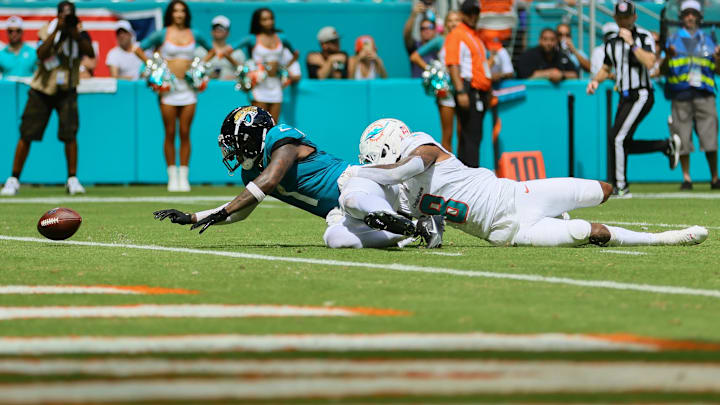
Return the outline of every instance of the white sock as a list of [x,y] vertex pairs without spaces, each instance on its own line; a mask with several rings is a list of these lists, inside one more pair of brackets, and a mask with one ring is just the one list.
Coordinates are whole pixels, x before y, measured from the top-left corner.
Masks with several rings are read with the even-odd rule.
[[644,246],[657,244],[656,243],[655,235],[647,232],[638,232],[618,227],[603,225],[610,231],[611,235],[610,241],[608,242],[608,246]]

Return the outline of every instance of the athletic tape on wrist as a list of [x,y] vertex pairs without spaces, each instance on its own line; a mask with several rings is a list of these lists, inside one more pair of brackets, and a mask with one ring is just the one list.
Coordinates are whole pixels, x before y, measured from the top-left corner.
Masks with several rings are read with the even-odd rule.
[[266,196],[266,194],[256,185],[252,182],[250,182],[246,185],[246,189],[255,197],[258,202],[261,202]]
[[196,219],[198,222],[206,218],[210,215],[226,207],[229,203],[225,203],[219,207],[209,210],[202,211],[195,213]]

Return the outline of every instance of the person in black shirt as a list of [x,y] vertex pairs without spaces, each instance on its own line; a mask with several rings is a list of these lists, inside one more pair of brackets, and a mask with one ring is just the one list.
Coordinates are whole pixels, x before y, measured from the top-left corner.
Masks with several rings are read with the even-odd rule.
[[545,28],[541,33],[539,46],[530,49],[521,55],[517,68],[518,78],[548,78],[552,83],[557,83],[567,78],[578,78],[578,73],[577,68],[570,60],[566,54],[559,49],[557,34],[553,29]]
[[348,72],[347,68],[348,62],[348,54],[340,50],[340,38],[335,28],[331,26],[327,26],[322,28],[316,35],[321,47],[321,52],[312,52],[307,55],[306,61],[309,78],[314,79],[344,79],[348,78]]

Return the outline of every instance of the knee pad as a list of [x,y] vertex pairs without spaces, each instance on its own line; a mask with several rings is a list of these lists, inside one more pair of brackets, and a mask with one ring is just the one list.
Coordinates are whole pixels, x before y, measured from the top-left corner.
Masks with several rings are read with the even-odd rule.
[[343,225],[337,224],[339,225],[333,225],[328,227],[323,236],[326,247],[335,249],[340,248],[362,248],[362,244],[358,238],[347,230]]
[[570,220],[565,222],[570,236],[576,241],[586,241],[589,239],[591,232],[591,225],[589,222],[582,220]]

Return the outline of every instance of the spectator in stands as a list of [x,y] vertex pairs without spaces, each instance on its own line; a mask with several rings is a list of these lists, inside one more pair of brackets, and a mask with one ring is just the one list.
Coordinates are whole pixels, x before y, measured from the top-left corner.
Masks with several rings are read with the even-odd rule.
[[119,20],[116,26],[116,34],[117,46],[111,49],[108,53],[106,59],[106,64],[109,69],[111,77],[130,80],[138,80],[142,63],[133,52],[135,33],[130,23],[125,20]]
[[564,22],[556,26],[556,32],[560,43],[560,47],[566,54],[577,70],[581,69],[587,72],[590,72],[591,64],[586,54],[581,50],[576,49],[572,39],[570,26]]
[[[436,97],[441,122],[442,140],[442,146],[447,150],[452,152],[453,123],[455,114],[455,101],[453,95],[451,94],[443,98]],[[445,64],[445,48],[444,50],[445,36],[438,36],[422,46],[410,55],[410,61],[424,71],[429,61],[426,61],[425,56],[434,53],[437,55],[441,63]],[[446,34],[452,31],[461,21],[461,16],[459,12],[455,11],[449,11],[445,19],[444,29]],[[460,123],[458,123],[457,128],[458,138],[460,134]]]
[[[591,57],[591,67],[590,72],[593,78],[595,77],[604,64],[605,52],[605,43],[610,39],[616,36],[619,30],[618,25],[614,22],[609,22],[602,25],[603,39],[603,43],[598,45],[592,50]],[[615,77],[614,73],[609,73],[608,79],[614,80]]]
[[484,0],[479,2],[481,11],[478,25],[480,38],[481,38],[489,51],[497,51],[501,48],[508,42],[512,35],[512,30],[517,26],[518,20],[518,15],[516,9],[515,0]]
[[[418,49],[436,37],[436,28],[435,21],[423,16],[420,22],[420,34],[419,39],[414,39],[412,33],[415,22],[418,16],[424,13],[426,9],[426,4],[421,1],[414,4],[410,15],[406,21],[403,30],[403,37],[406,50],[410,56]],[[417,64],[411,63],[411,77],[417,78],[421,77],[423,71]],[[427,63],[437,59],[437,52],[430,51],[425,53],[421,58]]]
[[684,190],[692,190],[692,180],[689,173],[690,165],[689,153],[693,151],[692,135],[693,127],[698,136],[701,148],[705,153],[711,175],[711,189],[720,189],[717,165],[718,133],[718,115],[715,96],[716,90],[715,75],[720,73],[720,47],[710,35],[699,27],[703,16],[699,0],[685,0],[680,5],[682,27],[667,39],[666,48],[668,57],[661,70],[667,75],[667,86],[671,101],[671,121],[670,128],[673,134],[677,134],[681,137],[680,159],[683,175],[683,181],[680,188]]
[[97,65],[97,59],[93,57],[83,56],[82,60],[81,60],[79,76],[81,79],[85,79],[90,78],[94,76],[94,72]]
[[[296,61],[299,54],[285,37],[279,34],[281,30],[276,28],[274,14],[269,8],[259,8],[254,11],[251,18],[250,35],[246,36],[233,48],[246,50],[246,55],[257,63],[266,65],[268,77],[256,85],[252,90],[252,104],[269,112],[275,120],[279,120],[283,98],[283,88],[292,82],[299,80],[299,65],[292,66]],[[282,74],[285,69],[289,70],[287,80],[283,80]]]
[[553,29],[546,28],[541,31],[539,46],[529,49],[521,56],[517,66],[518,78],[540,78],[549,79],[552,83],[557,83],[567,78],[578,78],[578,69],[574,66],[566,54],[559,50],[557,34]]
[[[230,32],[231,22],[225,15],[217,15],[211,21],[211,25],[212,45],[215,51],[216,55],[208,61],[209,64],[208,75],[211,79],[232,80],[236,79],[236,65],[245,63],[246,57],[242,49],[235,50],[226,42]],[[202,48],[197,48],[196,56],[204,57],[206,53]],[[226,54],[231,54],[230,58],[225,57]],[[231,63],[230,59],[234,60],[236,64]]]
[[[201,46],[208,50],[205,61],[214,56],[215,52],[210,43],[191,28],[191,15],[187,4],[182,0],[171,0],[167,7],[164,16],[164,28],[145,38],[134,50],[135,54],[142,60],[147,60],[144,50],[149,49],[156,49],[166,61],[169,69],[178,79],[174,81],[172,90],[160,94],[160,109],[164,126],[164,154],[167,165],[168,181],[167,190],[173,192],[189,192],[191,188],[189,182],[189,164],[191,147],[190,142],[190,128],[195,114],[197,99],[196,91],[183,79],[193,60],[196,46]],[[180,152],[180,167],[176,166],[176,150],[175,146],[176,124],[179,120]]]
[[446,17],[449,11],[457,8],[457,0],[413,0],[413,4],[411,10],[411,14],[414,14],[414,18],[411,22],[410,31],[411,40],[415,42],[421,41],[421,32],[420,27],[422,20],[429,20],[435,24],[438,32],[443,31],[442,23]]
[[94,57],[94,53],[89,35],[84,31],[79,30],[80,25],[75,12],[75,6],[68,1],[61,1],[57,7],[57,18],[42,26],[38,32],[39,43],[37,57],[41,62],[34,74],[30,86],[27,103],[23,112],[20,130],[21,135],[16,148],[11,175],[5,183],[0,195],[15,195],[20,187],[19,178],[30,149],[31,141],[41,140],[53,108],[58,112],[58,137],[65,145],[68,175],[66,186],[68,192],[72,195],[86,192],[76,177],[77,161],[77,145],[76,136],[78,128],[78,116],[76,87],[79,81],[80,60],[83,55]]
[[483,121],[485,112],[488,108],[491,94],[490,72],[486,71],[487,65],[486,50],[475,29],[480,11],[477,0],[465,0],[460,9],[462,21],[448,35],[445,42],[445,62],[447,66],[455,88],[456,112],[461,131],[457,157],[466,165],[470,167],[479,167],[479,150],[483,132]]
[[7,32],[9,43],[5,48],[0,51],[0,74],[4,77],[31,77],[37,67],[36,64],[37,59],[36,50],[23,41],[23,21],[20,17],[12,16],[6,22]]
[[387,78],[387,73],[383,61],[378,55],[374,40],[370,35],[362,35],[355,40],[355,55],[350,58],[348,64],[348,73],[350,78],[357,79],[364,79]]
[[306,62],[309,78],[314,79],[348,79],[348,55],[340,49],[340,38],[335,28],[331,26],[322,27],[318,32],[317,37],[321,50],[320,52],[311,52],[307,55]]
[[490,56],[489,63],[491,74],[491,79],[494,85],[498,84],[503,80],[514,77],[515,73],[509,53],[504,47],[500,47],[499,49],[489,52]]

